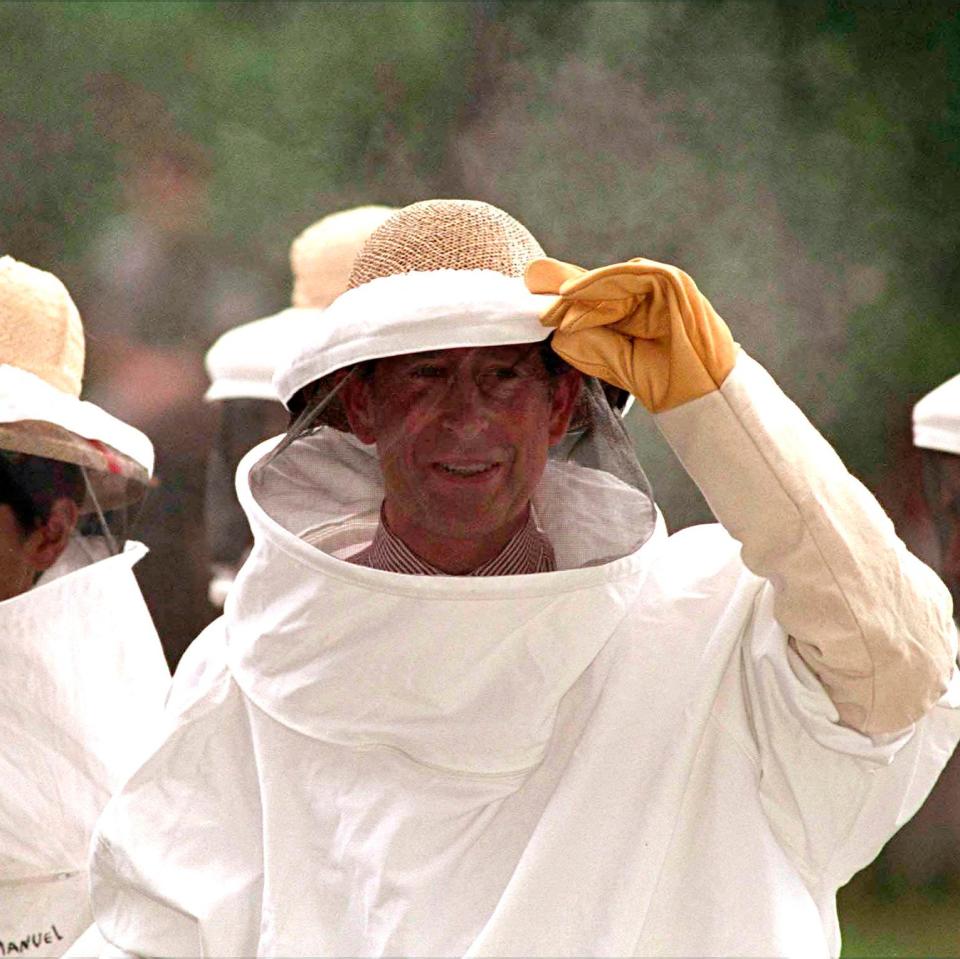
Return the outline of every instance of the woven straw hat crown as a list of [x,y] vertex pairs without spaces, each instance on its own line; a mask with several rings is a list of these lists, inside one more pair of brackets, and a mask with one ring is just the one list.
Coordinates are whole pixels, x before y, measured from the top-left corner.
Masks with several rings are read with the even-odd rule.
[[355,257],[371,233],[394,212],[393,208],[376,205],[368,205],[334,213],[324,217],[304,230],[291,244],[290,261],[294,279],[292,302],[293,307],[325,309],[346,288]]
[[355,260],[347,287],[354,288],[381,277],[414,272],[444,270],[492,270],[511,277],[522,277],[529,261],[545,254],[529,231],[511,216],[498,208],[480,201],[441,199],[418,202],[399,210],[372,233]]
[[5,255],[0,260],[0,363],[18,367],[36,375],[57,389],[74,397],[79,397],[82,383],[85,351],[83,327],[79,312],[62,282],[52,274],[35,268]]

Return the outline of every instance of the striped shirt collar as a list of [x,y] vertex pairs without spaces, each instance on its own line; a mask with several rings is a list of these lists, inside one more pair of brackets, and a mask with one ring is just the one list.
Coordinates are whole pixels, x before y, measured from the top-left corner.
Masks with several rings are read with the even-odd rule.
[[[555,571],[556,567],[553,549],[547,538],[539,529],[532,506],[528,510],[527,521],[513,536],[498,555],[470,572],[458,575],[481,576],[513,575]],[[389,529],[381,506],[380,522],[370,546],[347,560],[353,564],[389,572],[414,575],[449,575],[428,563],[416,554]]]

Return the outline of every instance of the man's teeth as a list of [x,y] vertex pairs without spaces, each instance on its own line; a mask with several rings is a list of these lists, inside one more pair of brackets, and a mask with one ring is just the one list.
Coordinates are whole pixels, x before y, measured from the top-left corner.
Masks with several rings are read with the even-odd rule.
[[440,464],[445,471],[458,475],[466,476],[478,474],[492,468],[492,464],[453,465],[451,464]]

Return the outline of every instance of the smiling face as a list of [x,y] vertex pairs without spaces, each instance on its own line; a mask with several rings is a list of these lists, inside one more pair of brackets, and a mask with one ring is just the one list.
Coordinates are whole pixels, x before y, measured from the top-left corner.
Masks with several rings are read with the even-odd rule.
[[539,344],[464,348],[378,359],[369,377],[354,376],[344,387],[344,402],[353,432],[365,443],[375,442],[384,479],[386,519],[394,533],[422,557],[448,572],[466,571],[495,556],[526,519],[529,500],[543,473],[549,447],[564,437],[579,387],[579,374],[571,370],[550,377],[543,365]]

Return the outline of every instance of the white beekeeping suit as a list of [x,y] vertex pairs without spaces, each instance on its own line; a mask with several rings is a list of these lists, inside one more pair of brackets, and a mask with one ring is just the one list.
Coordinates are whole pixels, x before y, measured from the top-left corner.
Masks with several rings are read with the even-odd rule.
[[[648,260],[587,273],[546,259],[526,229],[495,207],[468,201],[428,201],[400,210],[373,234],[355,263],[350,287],[306,335],[276,377],[281,399],[303,411],[286,436],[253,449],[240,464],[236,484],[255,542],[220,618],[194,644],[177,671],[167,737],[105,811],[95,836],[91,892],[98,922],[115,955],[826,956],[840,953],[834,894],[919,806],[960,736],[960,700],[949,599],[937,576],[907,553],[878,505],[759,365],[743,353],[686,274]],[[521,436],[478,461],[484,418],[525,369],[549,371],[556,352],[588,376],[569,425],[580,437],[545,465],[530,500],[525,543],[550,544],[549,569],[506,575],[414,575],[360,563],[384,535],[387,495],[404,463],[367,444],[358,398],[389,361],[426,394],[437,388],[446,458],[424,460],[422,472],[444,490],[483,488],[527,449]],[[670,536],[593,373],[635,394],[652,413],[721,521]],[[453,379],[450,364],[506,345],[518,360]],[[568,369],[549,381],[551,411],[570,382]],[[648,338],[658,352],[633,365]],[[411,408],[410,429],[433,411]]]
[[216,441],[207,464],[206,525],[212,565],[209,598],[212,604],[221,609],[232,582],[253,541],[234,492],[234,476],[240,459],[251,447],[284,430],[288,418],[271,381],[276,367],[305,325],[323,322],[324,310],[346,287],[354,257],[368,237],[393,211],[386,206],[369,205],[329,214],[302,231],[291,244],[290,252],[293,286],[291,306],[279,313],[228,330],[212,345],[204,360],[210,383],[204,399],[218,406],[219,422]]
[[12,503],[26,504],[50,491],[30,487],[31,470],[38,463],[66,464],[81,479],[78,521],[56,560],[25,589],[0,601],[0,826],[0,955],[60,956],[90,923],[87,856],[93,824],[113,791],[120,787],[155,737],[170,679],[162,649],[131,569],[147,549],[125,538],[125,514],[143,494],[153,467],[153,450],[147,437],[79,397],[84,353],[82,324],[68,293],[54,276],[5,257],[0,262],[0,507],[9,522]]

